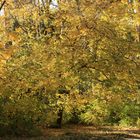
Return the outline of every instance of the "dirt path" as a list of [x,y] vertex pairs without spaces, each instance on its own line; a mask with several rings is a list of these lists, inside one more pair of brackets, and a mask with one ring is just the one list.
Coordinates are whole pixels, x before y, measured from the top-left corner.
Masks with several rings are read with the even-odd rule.
[[52,129],[48,128],[43,130],[43,136],[39,137],[25,138],[22,137],[18,138],[8,138],[10,137],[5,138],[1,138],[0,140],[140,140],[140,129],[136,128],[127,128],[111,127],[105,126],[107,127],[95,127],[91,126],[73,125],[70,125],[66,126],[61,129]]
[[60,129],[46,129],[44,132],[45,137],[46,137],[51,140],[53,139],[54,140],[56,139],[61,140],[61,139],[66,140],[126,140],[130,138],[133,140],[135,138],[140,140],[140,129],[136,128],[128,128],[110,127],[100,127],[86,126],[82,126],[70,125]]

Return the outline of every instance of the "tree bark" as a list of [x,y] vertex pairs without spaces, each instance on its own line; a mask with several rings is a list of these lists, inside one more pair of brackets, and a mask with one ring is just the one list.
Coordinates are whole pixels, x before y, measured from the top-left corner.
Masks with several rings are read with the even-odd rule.
[[57,127],[60,128],[62,127],[62,123],[63,113],[63,109],[59,109],[58,113],[57,116],[58,114],[57,123]]

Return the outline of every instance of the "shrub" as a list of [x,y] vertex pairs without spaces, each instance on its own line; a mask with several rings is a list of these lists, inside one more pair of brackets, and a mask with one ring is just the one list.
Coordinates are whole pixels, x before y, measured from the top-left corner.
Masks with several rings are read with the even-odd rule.
[[[17,135],[29,136],[38,135],[41,133],[39,129],[37,127],[38,123],[37,120],[38,116],[37,115],[38,111],[37,106],[35,109],[35,101],[33,102],[34,101],[30,99],[30,100],[26,98],[27,99],[20,99],[15,102],[13,100],[9,99],[8,98],[6,102],[4,97],[3,99],[1,96],[0,111],[0,136],[9,135]],[[32,105],[32,106],[30,105],[31,103]]]

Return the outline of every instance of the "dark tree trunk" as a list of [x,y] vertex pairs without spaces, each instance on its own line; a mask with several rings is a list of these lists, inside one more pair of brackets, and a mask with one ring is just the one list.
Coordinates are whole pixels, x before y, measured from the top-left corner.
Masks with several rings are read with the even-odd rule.
[[58,114],[57,123],[57,127],[60,128],[62,127],[62,123],[63,113],[63,109],[59,109]]
[[[58,117],[57,120],[57,128],[61,128],[62,126],[63,114],[64,106],[62,103],[60,108],[59,106],[59,108],[57,116]],[[61,87],[58,91],[58,93],[64,95],[69,94],[70,91],[65,88],[66,87]],[[59,96],[59,99],[61,99],[61,96]],[[62,76],[60,75],[59,75],[60,77]]]

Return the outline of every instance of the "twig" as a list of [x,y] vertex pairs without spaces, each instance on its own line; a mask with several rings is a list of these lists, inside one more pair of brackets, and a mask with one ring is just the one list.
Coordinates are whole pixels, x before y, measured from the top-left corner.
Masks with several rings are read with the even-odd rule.
[[4,0],[1,5],[0,7],[0,11],[1,11],[3,7],[6,2],[6,0]]

